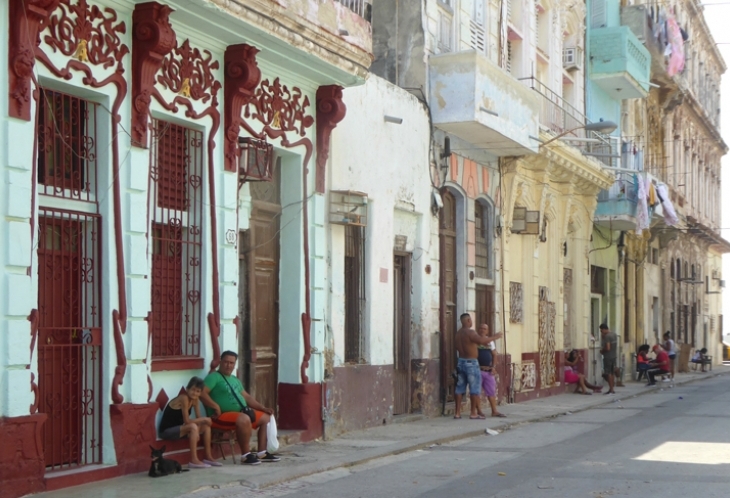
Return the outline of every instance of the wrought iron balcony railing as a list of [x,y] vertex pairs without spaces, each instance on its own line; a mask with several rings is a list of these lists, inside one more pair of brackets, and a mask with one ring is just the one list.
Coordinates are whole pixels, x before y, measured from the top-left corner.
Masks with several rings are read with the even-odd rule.
[[539,94],[541,103],[540,110],[540,121],[541,125],[557,135],[565,134],[564,140],[582,152],[586,155],[594,157],[601,162],[610,167],[616,167],[619,156],[617,154],[618,148],[613,138],[604,134],[591,131],[587,132],[583,127],[590,122],[585,115],[535,77],[519,79],[525,84]]
[[371,0],[335,0],[340,3],[370,23],[372,14],[372,7]]

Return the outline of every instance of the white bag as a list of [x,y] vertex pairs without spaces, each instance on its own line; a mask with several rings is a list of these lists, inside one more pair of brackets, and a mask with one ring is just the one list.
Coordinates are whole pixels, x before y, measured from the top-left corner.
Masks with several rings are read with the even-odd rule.
[[273,415],[272,415],[268,424],[267,429],[267,450],[270,454],[276,452],[279,448],[279,443],[277,437],[277,428],[275,419]]

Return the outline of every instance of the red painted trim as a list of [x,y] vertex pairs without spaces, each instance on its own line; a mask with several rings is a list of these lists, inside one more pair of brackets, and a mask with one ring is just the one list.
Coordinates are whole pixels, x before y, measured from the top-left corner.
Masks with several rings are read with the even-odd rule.
[[0,417],[0,438],[3,442],[2,448],[6,451],[0,451],[0,498],[13,498],[43,491],[43,477],[45,470],[42,434],[43,425],[47,419],[47,414],[36,414],[17,417]]
[[132,104],[131,126],[132,146],[146,148],[148,141],[149,117],[149,110],[151,102],[151,89],[155,84],[155,76],[162,64],[163,58],[170,53],[176,44],[176,35],[169,22],[169,16],[173,11],[169,6],[160,4],[156,2],[149,2],[136,5],[133,14],[132,69],[131,73],[132,81]]
[[[174,357],[175,358],[154,359],[152,360],[151,369],[152,372],[163,371],[186,370],[199,370],[204,368],[204,358],[196,358]],[[151,399],[151,391],[149,397]]]
[[51,473],[47,475],[44,480],[46,491],[56,491],[61,489],[118,477],[124,474],[123,469],[118,466],[111,466],[98,469],[92,469],[83,470],[69,474],[55,475]]
[[[219,63],[212,60],[210,53],[190,47],[189,40],[185,40],[182,44],[176,47],[163,61],[163,75],[158,77],[158,82],[167,88],[178,93],[172,102],[167,102],[155,87],[150,89],[151,95],[167,111],[177,113],[180,105],[186,107],[185,116],[195,120],[209,117],[213,120],[207,142],[209,196],[212,270],[211,274],[213,310],[207,317],[213,348],[213,358],[210,365],[211,372],[217,368],[220,363],[220,346],[219,342],[221,323],[220,306],[217,217],[216,208],[214,150],[215,146],[215,136],[220,125],[220,117],[217,94],[222,85],[213,76],[212,71],[219,68]],[[191,100],[183,95],[189,95],[194,99],[204,102],[210,101],[210,106],[200,113],[195,110]],[[175,57],[180,59],[179,66],[185,69],[179,71],[171,69],[173,65],[171,59]],[[189,87],[185,88],[186,83]]]
[[326,173],[326,164],[329,156],[330,136],[332,131],[336,126],[346,116],[346,107],[342,99],[342,87],[337,85],[319,86],[316,95],[317,153],[316,168],[316,192],[321,193],[325,193]]
[[27,318],[30,323],[31,331],[30,357],[32,363],[33,352],[35,351],[35,347],[37,339],[39,324],[39,314],[38,310],[33,308]]
[[[100,64],[106,67],[113,65],[116,60],[116,72],[99,82],[88,65],[75,58],[69,60],[64,68],[57,68],[39,46],[35,50],[36,59],[45,65],[56,77],[67,80],[72,78],[71,70],[82,72],[84,84],[93,88],[100,88],[110,84],[114,84],[117,90],[111,111],[112,121],[113,198],[114,226],[116,253],[117,288],[119,296],[119,310],[112,310],[112,317],[117,363],[112,384],[112,401],[117,404],[122,403],[124,399],[119,392],[119,387],[123,382],[127,364],[124,350],[123,335],[126,330],[127,309],[123,238],[122,233],[120,161],[119,160],[119,111],[127,92],[127,83],[123,76],[124,70],[122,62],[129,50],[118,35],[126,33],[126,26],[124,22],[113,23],[117,20],[117,12],[110,8],[105,9],[103,15],[105,21],[92,28],[88,20],[93,17],[91,9],[85,1],[71,6],[68,0],[63,0],[64,7],[53,13],[53,20],[56,25],[73,26],[72,30],[52,29],[50,34],[45,37],[45,42],[66,55],[72,56],[81,40],[86,40],[83,36],[94,36],[95,43],[88,45],[87,59],[93,64]],[[67,10],[77,14],[74,18],[69,16]],[[86,33],[89,28],[94,33]]]
[[8,64],[8,80],[9,84],[8,105],[8,116],[16,118],[30,122],[31,96],[31,83],[35,61],[34,53],[40,41],[38,34],[39,28],[47,19],[49,14],[57,8],[60,0],[9,0]]
[[257,66],[256,55],[259,51],[256,47],[245,44],[227,46],[224,58],[225,87],[224,96],[224,120],[225,140],[224,144],[225,156],[225,171],[238,172],[238,164],[241,151],[238,144],[238,139],[242,118],[241,113],[243,108],[252,96],[261,79],[261,72]]

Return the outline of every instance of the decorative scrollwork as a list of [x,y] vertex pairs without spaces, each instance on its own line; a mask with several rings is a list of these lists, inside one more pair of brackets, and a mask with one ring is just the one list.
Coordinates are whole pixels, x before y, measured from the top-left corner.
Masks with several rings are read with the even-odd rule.
[[314,124],[314,118],[304,113],[310,105],[309,97],[303,95],[301,89],[294,87],[290,90],[286,85],[282,85],[278,77],[270,83],[268,79],[263,80],[257,89],[253,97],[246,105],[244,111],[244,117],[255,119],[274,130],[280,130],[286,132],[295,132],[304,137],[307,129]]
[[116,64],[118,69],[122,67],[122,59],[129,51],[128,47],[123,44],[119,35],[126,33],[126,24],[122,21],[118,21],[116,12],[109,7],[102,9],[96,5],[89,6],[87,0],[79,0],[75,3],[70,0],[61,0],[60,5],[48,19],[47,26],[50,32],[44,37],[44,41],[55,51],[57,50],[67,56],[76,58],[80,61],[102,66],[108,68]]
[[183,96],[206,103],[212,100],[213,105],[217,105],[217,93],[222,86],[212,73],[220,67],[219,61],[214,61],[210,52],[206,50],[201,51],[190,46],[189,40],[185,40],[182,45],[176,46],[163,60],[160,73],[157,77],[157,82],[166,88]]

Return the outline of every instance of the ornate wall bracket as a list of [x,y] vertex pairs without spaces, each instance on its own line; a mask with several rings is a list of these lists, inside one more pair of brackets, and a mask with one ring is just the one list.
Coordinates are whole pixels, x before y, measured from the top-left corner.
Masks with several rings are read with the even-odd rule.
[[35,62],[35,51],[38,46],[39,40],[38,34],[39,28],[48,18],[49,14],[57,8],[60,0],[9,0],[8,66],[9,98],[8,116],[31,121],[31,83],[33,70]]
[[155,84],[155,77],[162,64],[164,57],[172,51],[176,44],[176,35],[169,22],[169,15],[174,11],[169,7],[153,1],[136,5],[133,15],[132,86],[132,146],[147,148],[149,113],[152,89]]
[[253,96],[261,78],[261,72],[257,65],[256,54],[260,51],[252,46],[245,44],[240,44],[227,47],[224,57],[225,90],[224,95],[225,157],[225,171],[238,172],[238,163],[241,152],[238,143],[239,132],[242,124],[241,112],[243,108]]
[[342,94],[343,88],[337,85],[319,86],[316,96],[317,151],[316,170],[316,191],[323,194],[325,190],[325,185],[326,163],[329,156],[330,136],[332,131],[344,118],[346,114],[346,107],[342,99]]

